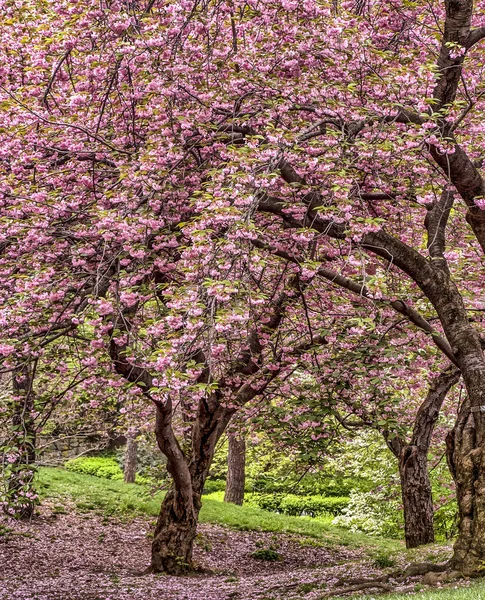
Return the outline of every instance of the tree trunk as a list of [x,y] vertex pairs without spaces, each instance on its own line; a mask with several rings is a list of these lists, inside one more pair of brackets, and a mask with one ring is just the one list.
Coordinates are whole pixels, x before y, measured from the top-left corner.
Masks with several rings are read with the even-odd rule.
[[173,479],[173,483],[162,504],[154,535],[150,570],[155,573],[162,572],[172,575],[180,575],[193,570],[192,557],[193,544],[197,531],[198,516],[200,511],[202,492],[214,454],[216,444],[229,422],[234,410],[222,406],[218,397],[215,393],[199,405],[197,415],[193,422],[190,438],[190,450],[183,452],[172,430],[171,419],[172,408],[170,402],[165,405],[157,405],[155,434],[160,449],[167,457],[167,468]]
[[485,460],[484,443],[484,415],[481,410],[483,406],[470,406],[471,402],[467,400],[460,409],[454,429],[448,436],[448,462],[455,481],[459,513],[459,533],[454,548],[454,555],[451,562],[451,567],[459,570],[468,576],[483,575],[485,562]]
[[124,479],[125,483],[135,483],[137,464],[137,450],[138,444],[135,437],[132,435],[128,435],[127,440],[125,452],[124,469]]
[[433,432],[444,400],[451,387],[460,379],[460,371],[452,365],[432,381],[425,399],[418,410],[415,420],[411,441],[407,443],[398,437],[385,439],[389,447],[399,460],[399,467],[404,517],[406,548],[412,548],[434,542],[433,505],[432,493],[428,470],[428,462],[427,458]]
[[10,471],[8,481],[8,502],[5,510],[10,514],[19,519],[30,519],[34,514],[36,496],[33,484],[34,474],[34,467],[36,459],[36,432],[32,414],[34,409],[32,384],[33,378],[30,365],[25,365],[14,372],[12,381],[13,387],[13,403],[12,426],[15,436],[12,442],[15,449],[16,460],[10,465]]
[[173,575],[181,575],[193,570],[192,559],[193,543],[196,535],[198,516],[201,504],[200,494],[193,493],[191,499],[189,495],[178,495],[175,486],[171,487],[162,504],[155,531],[152,549],[151,571],[156,573],[163,572]]
[[427,452],[423,452],[416,446],[405,446],[401,452],[399,459],[399,467],[404,514],[406,548],[413,548],[434,542],[433,505],[431,486],[427,466]]
[[245,451],[246,453],[245,440],[231,433],[228,437],[229,448],[228,449],[228,469],[224,502],[229,502],[238,505],[242,505],[244,500],[245,474]]

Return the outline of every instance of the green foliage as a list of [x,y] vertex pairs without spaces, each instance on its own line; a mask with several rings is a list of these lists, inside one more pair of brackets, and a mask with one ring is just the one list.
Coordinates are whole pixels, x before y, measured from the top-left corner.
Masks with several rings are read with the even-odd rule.
[[261,548],[257,550],[250,554],[251,557],[259,560],[270,561],[274,562],[283,560],[281,554],[277,552],[274,548],[270,546],[271,547],[265,548]]
[[352,492],[348,505],[341,514],[334,519],[334,524],[340,526],[349,528],[353,532],[362,532],[370,535],[397,538],[402,537],[404,525],[399,496],[390,496],[388,489],[382,488],[367,492]]
[[309,496],[299,496],[292,494],[285,495],[279,494],[252,494],[250,501],[263,509],[293,516],[307,516],[314,517],[322,515],[339,515],[347,506],[349,502],[349,497],[325,497],[317,495]]
[[[115,480],[123,480],[123,472],[115,458],[103,456],[95,457],[81,457],[67,461],[64,466],[69,471],[91,475],[106,479]],[[136,484],[145,484],[152,483],[150,479],[137,474],[135,480]]]
[[375,565],[380,568],[384,568],[393,567],[395,564],[395,562],[389,555],[385,554],[379,554],[375,557],[374,561]]
[[65,468],[70,471],[101,477],[106,479],[119,480],[123,479],[123,473],[118,463],[114,458],[104,457],[80,457],[75,459],[70,460],[65,463]]
[[452,538],[458,533],[458,506],[456,500],[453,499],[437,509],[434,514],[434,523],[436,538],[439,539],[445,539],[447,540]]
[[216,479],[208,479],[205,483],[203,493],[204,495],[219,492],[225,492],[226,483],[224,480]]
[[[313,465],[307,464],[308,457],[301,452],[284,450],[278,448],[272,439],[260,434],[257,444],[247,442],[246,467],[246,482],[245,489],[246,493],[309,496],[319,495],[324,496],[348,497],[352,489],[368,490],[373,484],[355,474],[350,478],[341,467],[338,461],[320,460]],[[225,489],[225,482],[227,475],[227,439],[218,446],[211,468],[209,480],[206,484],[204,493],[211,493]]]

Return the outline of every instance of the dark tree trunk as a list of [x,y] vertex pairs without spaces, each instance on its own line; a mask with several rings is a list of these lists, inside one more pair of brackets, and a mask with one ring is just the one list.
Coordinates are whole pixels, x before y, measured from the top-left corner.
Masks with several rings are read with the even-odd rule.
[[[448,436],[448,462],[455,481],[459,513],[459,533],[454,548],[454,555],[450,565],[469,576],[478,575],[483,575],[483,566],[485,562],[485,487],[484,416],[482,410],[483,404],[471,406],[471,402],[468,398],[460,409],[454,429]],[[483,384],[485,387],[485,375]]]
[[190,493],[181,495],[176,492],[175,485],[171,487],[162,504],[155,531],[152,546],[151,572],[164,572],[174,575],[181,575],[192,570],[192,558],[193,544],[197,531],[198,514],[201,506],[200,493]]
[[135,482],[137,466],[137,452],[138,444],[134,435],[129,435],[127,438],[124,461],[124,481],[127,483],[133,483]]
[[214,454],[216,444],[235,410],[222,407],[216,393],[207,400],[199,404],[197,415],[193,422],[191,436],[191,451],[183,452],[173,432],[171,424],[171,405],[163,406],[157,405],[156,439],[161,450],[167,457],[167,468],[173,479],[173,483],[162,504],[152,545],[152,556],[150,570],[155,573],[164,572],[173,575],[179,575],[193,570],[192,557],[193,545],[197,531],[198,516],[200,511],[202,492]]
[[25,365],[14,372],[12,384],[13,394],[12,428],[15,436],[12,441],[16,449],[16,459],[10,466],[10,472],[8,482],[8,505],[6,509],[13,509],[15,517],[21,519],[29,519],[34,515],[35,501],[32,496],[35,491],[33,486],[34,472],[36,457],[36,437],[35,424],[33,420],[33,411],[34,407],[32,386],[33,382],[33,377],[30,365]]
[[228,435],[228,469],[224,501],[238,505],[242,505],[244,500],[245,476],[245,468],[246,448],[244,439],[233,434]]
[[406,548],[413,548],[434,542],[433,506],[432,493],[427,464],[427,453],[422,452],[415,446],[405,446],[402,451],[399,458],[399,467],[404,514]]
[[433,505],[432,493],[428,470],[428,453],[433,432],[444,400],[451,387],[459,380],[460,372],[456,367],[451,366],[436,377],[430,386],[427,396],[420,407],[416,416],[411,440],[407,443],[403,440],[396,437],[391,440],[387,439],[388,445],[399,460],[399,467],[404,517],[406,548],[413,548],[434,542]]

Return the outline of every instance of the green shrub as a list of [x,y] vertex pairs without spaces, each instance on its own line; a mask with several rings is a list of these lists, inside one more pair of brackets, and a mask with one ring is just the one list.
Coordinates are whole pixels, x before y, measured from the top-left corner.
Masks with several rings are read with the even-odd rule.
[[204,487],[203,494],[210,494],[216,492],[225,491],[226,483],[224,480],[220,480],[217,479],[213,480],[206,480]]
[[310,496],[299,496],[291,494],[286,495],[278,494],[264,494],[260,495],[254,494],[250,501],[263,509],[293,516],[309,516],[314,517],[322,515],[339,515],[347,506],[349,502],[349,498],[345,497],[325,497],[316,495]]
[[118,463],[114,458],[102,457],[80,457],[75,459],[70,460],[65,463],[65,468],[70,471],[91,475],[108,479],[118,480],[123,479],[123,473]]
[[374,562],[377,567],[381,568],[385,568],[392,567],[395,565],[395,561],[388,555],[387,554],[379,553],[375,558]]
[[377,489],[371,492],[352,492],[346,508],[334,519],[333,524],[339,526],[348,528],[353,532],[363,532],[371,535],[396,538],[401,537],[403,532],[403,515],[400,498],[391,496],[388,492],[381,489]]
[[434,526],[437,539],[443,539],[447,540],[452,538],[458,533],[458,508],[456,500],[452,500],[437,509],[434,514]]
[[282,557],[274,548],[271,547],[267,548],[262,548],[257,550],[250,554],[251,557],[259,560],[272,561],[281,561]]

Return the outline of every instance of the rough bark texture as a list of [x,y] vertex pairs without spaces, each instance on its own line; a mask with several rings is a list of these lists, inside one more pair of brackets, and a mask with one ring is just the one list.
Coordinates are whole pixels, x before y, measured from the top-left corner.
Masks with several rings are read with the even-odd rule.
[[137,452],[138,444],[135,437],[128,435],[125,452],[124,469],[124,481],[127,483],[133,483],[135,482],[137,466]]
[[484,417],[481,406],[470,406],[468,399],[460,409],[454,429],[448,437],[448,459],[451,471],[455,479],[459,512],[459,534],[454,549],[454,555],[450,565],[467,575],[483,575],[485,556],[485,469],[483,448],[484,428]]
[[171,406],[157,406],[156,436],[159,447],[167,457],[167,467],[173,479],[172,487],[163,501],[155,532],[152,549],[151,571],[179,575],[193,570],[192,559],[192,549],[197,530],[198,517],[201,506],[201,495],[213,457],[216,444],[226,427],[235,410],[222,407],[216,392],[204,402],[200,403],[191,433],[191,451],[184,453],[181,449],[172,429],[171,422]]
[[427,454],[419,451],[416,446],[406,446],[401,453],[399,461],[399,466],[404,513],[406,548],[414,548],[434,542],[433,505],[431,486],[427,466]]
[[155,531],[152,546],[151,572],[164,572],[174,575],[181,575],[192,570],[192,559],[193,543],[196,535],[198,515],[201,506],[200,493],[193,492],[190,500],[185,494],[182,499],[173,485],[162,504]]
[[433,509],[432,493],[428,470],[428,462],[427,458],[433,432],[444,400],[451,387],[459,380],[460,372],[456,367],[451,366],[436,377],[431,384],[427,395],[419,409],[415,419],[412,436],[409,442],[396,437],[386,440],[390,448],[399,460],[399,467],[404,514],[406,547],[411,548],[434,542]]
[[245,469],[246,447],[244,439],[232,434],[228,436],[228,469],[224,501],[240,505],[242,505],[244,500],[245,474]]

